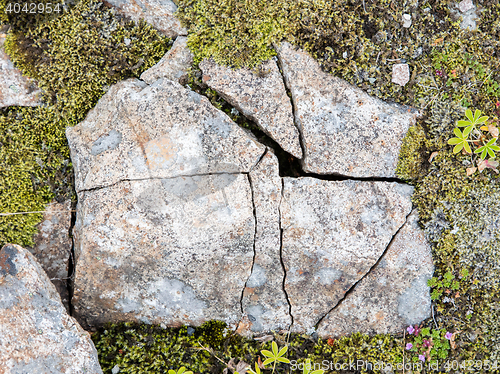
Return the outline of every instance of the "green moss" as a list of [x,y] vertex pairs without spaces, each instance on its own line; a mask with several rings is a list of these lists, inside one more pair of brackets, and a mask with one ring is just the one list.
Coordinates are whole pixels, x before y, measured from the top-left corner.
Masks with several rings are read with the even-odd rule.
[[409,129],[403,141],[400,152],[398,165],[396,171],[397,175],[402,179],[409,181],[420,179],[425,174],[426,170],[425,165],[429,156],[427,141],[424,130],[419,126],[411,126]]
[[[110,85],[122,79],[136,77],[159,60],[169,48],[170,40],[160,35],[145,23],[136,24],[116,17],[113,11],[105,8],[99,2],[82,0],[72,8],[47,22],[36,22],[27,30],[13,28],[7,38],[5,47],[12,60],[24,74],[37,80],[44,93],[44,106],[32,108],[10,108],[0,113],[0,190],[11,192],[3,195],[0,201],[0,213],[10,213],[43,210],[45,204],[55,197],[62,198],[71,196],[73,187],[72,172],[65,132],[65,127],[74,125],[81,121]],[[40,214],[0,216],[0,245],[9,242],[27,246],[31,245],[35,227],[41,218]],[[126,37],[131,43],[125,43]]]

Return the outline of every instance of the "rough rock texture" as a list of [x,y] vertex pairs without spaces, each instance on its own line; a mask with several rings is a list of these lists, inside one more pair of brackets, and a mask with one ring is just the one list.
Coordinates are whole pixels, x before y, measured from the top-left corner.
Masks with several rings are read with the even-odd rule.
[[36,106],[41,104],[40,97],[41,92],[38,88],[35,81],[23,76],[19,69],[15,68],[9,57],[5,52],[3,46],[5,39],[5,35],[0,32],[0,108],[11,106]]
[[474,4],[473,4],[472,0],[462,0],[458,5],[460,12],[465,13],[475,8]]
[[343,181],[325,181],[307,177],[301,178],[284,178],[283,200],[281,206],[281,221],[283,232],[282,257],[286,272],[285,287],[291,306],[291,313],[294,319],[293,331],[311,331],[317,322],[337,304],[348,290],[369,271],[383,253],[393,236],[404,223],[412,207],[410,197],[414,189],[407,185],[387,182]]
[[280,216],[279,207],[282,195],[282,181],[279,175],[279,165],[276,157],[269,149],[262,160],[249,175],[252,189],[256,220],[255,253],[254,261],[251,275],[246,283],[242,301],[243,310],[245,314],[244,318],[237,331],[241,334],[248,335],[258,332],[277,331],[288,328],[292,322],[289,313],[289,306],[283,288],[284,272],[281,262],[280,251],[281,247],[280,228]]
[[88,374],[101,373],[96,351],[89,334],[82,329],[72,316],[68,315],[55,288],[34,257],[30,252],[16,245],[5,245],[0,252],[0,373],[5,374],[32,373],[58,373],[75,374],[84,372]]
[[232,70],[227,67],[217,65],[212,59],[202,61],[199,65],[203,72],[203,82],[216,91],[227,101],[236,108],[244,115],[253,121],[268,135],[273,139],[287,152],[298,158],[302,158],[302,151],[299,138],[299,133],[294,123],[292,106],[284,85],[282,76],[275,61],[271,60],[265,62],[255,70],[244,69]]
[[289,43],[283,43],[278,49],[278,56],[286,83],[291,92],[294,106],[296,124],[301,134],[305,154],[302,162],[304,171],[321,174],[337,173],[355,177],[395,177],[395,170],[402,141],[409,127],[415,123],[416,114],[410,113],[395,105],[390,105],[370,96],[363,91],[334,76],[323,72],[317,62],[305,52],[294,49]]
[[161,78],[165,78],[179,83],[182,85],[186,84],[188,80],[188,73],[193,61],[193,56],[187,45],[187,38],[183,36],[176,37],[176,39],[172,47],[158,63],[140,75],[140,79],[151,85],[155,81]]
[[76,274],[73,302],[76,314],[87,328],[111,321],[124,321],[131,320],[173,326],[184,324],[198,325],[209,319],[225,320],[233,329],[241,317],[240,296],[252,269],[255,223],[249,179],[245,174],[220,174],[126,182],[121,182],[111,187],[80,193],[75,235]]
[[339,336],[360,331],[371,334],[382,333],[400,333],[407,326],[419,323],[431,315],[429,288],[426,281],[431,278],[434,271],[431,248],[418,224],[418,215],[415,209],[408,217],[407,221],[398,233],[380,261],[342,302],[324,318],[318,327],[318,334],[323,337]]
[[148,0],[144,1],[126,0],[105,0],[104,3],[116,8],[118,12],[128,17],[137,22],[141,19],[143,19],[165,35],[171,38],[174,38],[179,35],[187,35],[186,29],[182,27],[180,21],[172,15],[177,10],[177,6],[170,0]]
[[34,238],[35,245],[31,248],[27,248],[36,258],[41,265],[56,288],[67,311],[69,312],[69,295],[67,282],[69,262],[71,254],[72,244],[72,240],[69,235],[69,231],[71,224],[71,201],[68,200],[62,203],[54,202],[48,204],[43,215],[43,220],[37,227],[38,233]]
[[213,173],[226,173],[249,172],[265,151],[265,147],[259,143],[246,131],[233,122],[227,115],[213,107],[206,98],[186,89],[177,83],[166,79],[161,79],[149,85],[136,79],[129,79],[112,86],[95,107],[79,125],[66,130],[75,172],[76,192],[111,185],[123,180],[133,180],[153,178],[166,178]]

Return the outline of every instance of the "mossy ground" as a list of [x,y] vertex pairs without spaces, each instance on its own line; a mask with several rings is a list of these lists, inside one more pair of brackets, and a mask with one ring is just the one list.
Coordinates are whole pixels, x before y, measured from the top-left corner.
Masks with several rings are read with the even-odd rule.
[[[450,12],[453,2],[441,0],[418,1],[377,0],[354,1],[298,0],[178,0],[178,16],[189,29],[188,43],[198,62],[206,56],[233,67],[253,66],[275,54],[272,44],[286,39],[310,52],[326,71],[343,78],[374,96],[419,108],[423,115],[404,140],[397,175],[415,185],[414,202],[419,211],[421,223],[433,245],[437,281],[441,286],[434,286],[434,316],[420,326],[455,333],[452,348],[446,350],[447,360],[500,360],[500,292],[500,243],[499,238],[500,188],[496,174],[490,169],[467,176],[466,169],[471,164],[471,156],[463,154],[454,155],[447,141],[457,120],[462,118],[465,107],[481,109],[489,117],[500,116],[500,3],[492,0],[475,1],[479,15],[477,31],[461,31],[459,13]],[[0,187],[10,195],[0,201],[0,212],[39,210],[55,195],[68,196],[71,192],[71,166],[64,134],[64,126],[77,124],[110,84],[125,78],[138,75],[161,57],[168,48],[168,42],[147,26],[128,23],[95,2],[83,0],[53,19],[27,19],[1,18],[14,26],[7,45],[14,61],[46,91],[45,106],[37,108],[9,108],[0,114]],[[118,363],[123,373],[160,373],[183,365],[196,372],[220,373],[226,367],[215,356],[226,362],[232,358],[253,364],[262,348],[270,346],[229,335],[217,340],[213,329],[162,329],[156,326],[118,325],[100,331],[94,337],[106,374]],[[387,335],[371,337],[356,334],[338,340],[316,341],[300,336],[290,336],[289,359],[341,362],[360,359],[393,363],[416,360],[416,353],[404,350],[408,337]],[[39,215],[0,217],[0,242],[10,241],[23,245],[29,244]],[[410,82],[403,87],[391,83],[392,64],[408,62],[411,73]],[[231,112],[215,93],[204,90],[214,104]],[[402,28],[402,13],[411,14],[413,25],[408,29]],[[454,277],[457,287],[448,286],[444,281],[449,274]],[[494,372],[472,368],[468,367],[456,371]],[[281,346],[288,338],[277,336]],[[233,114],[234,119],[247,126],[238,116]],[[201,348],[199,343],[211,349],[212,353]],[[0,0],[0,9],[5,6],[5,0]],[[132,42],[125,46],[125,37]],[[291,370],[285,365],[280,370]]]

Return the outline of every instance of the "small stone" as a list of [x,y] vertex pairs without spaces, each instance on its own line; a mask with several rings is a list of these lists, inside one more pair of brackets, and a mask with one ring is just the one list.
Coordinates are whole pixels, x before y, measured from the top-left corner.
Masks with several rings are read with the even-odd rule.
[[410,77],[409,66],[408,64],[394,64],[393,67],[392,78],[392,82],[400,85],[403,86],[407,83],[408,83]]
[[465,13],[474,8],[475,7],[472,1],[473,0],[462,0],[458,5],[460,12]]
[[112,369],[112,374],[118,374],[120,371],[120,367],[117,365],[115,365]]
[[412,23],[412,19],[410,14],[403,14],[402,19],[403,23],[403,27],[408,28],[410,27]]
[[342,56],[344,59],[348,57],[348,53],[349,52],[345,51]]
[[124,44],[127,46],[129,46],[131,42],[131,40],[129,38],[125,38],[124,40]]
[[376,80],[376,78],[368,78],[368,81],[372,84],[374,84]]

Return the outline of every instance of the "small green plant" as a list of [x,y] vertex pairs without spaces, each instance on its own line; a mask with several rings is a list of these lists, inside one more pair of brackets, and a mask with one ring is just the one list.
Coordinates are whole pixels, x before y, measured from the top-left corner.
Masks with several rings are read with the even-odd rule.
[[442,360],[448,356],[450,349],[450,341],[454,340],[454,335],[444,329],[439,329],[421,328],[417,325],[413,326],[409,326],[407,329],[408,334],[405,349],[412,353],[412,361],[416,362],[420,361],[424,362],[428,362],[439,359]]
[[281,356],[284,356],[288,349],[288,347],[287,346],[283,347],[278,353],[278,345],[273,340],[272,345],[272,352],[267,350],[262,350],[261,353],[268,358],[262,364],[267,365],[272,363],[273,364],[273,368],[272,372],[274,373],[275,371],[276,363],[279,362],[286,363],[290,363],[290,360]]
[[[477,170],[481,172],[486,168],[490,168],[499,173],[496,169],[498,162],[494,160],[496,157],[496,152],[500,151],[500,147],[495,144],[498,138],[499,131],[496,125],[497,119],[489,121],[487,116],[481,116],[482,112],[478,109],[474,113],[468,108],[465,113],[467,120],[463,120],[457,121],[457,126],[454,130],[455,137],[448,140],[448,144],[454,145],[453,153],[458,153],[464,151],[469,154],[479,154],[479,159],[473,161],[473,167],[466,169],[469,176]],[[459,128],[459,126],[465,129],[462,132]],[[473,151],[471,145],[477,148]],[[477,161],[477,168],[474,164],[474,161]],[[488,160],[484,159],[489,156]]]
[[434,277],[428,280],[428,286],[433,288],[431,295],[431,300],[436,300],[440,298],[444,291],[450,292],[451,291],[457,291],[460,287],[460,281],[461,280],[465,280],[468,277],[469,273],[467,269],[461,269],[460,273],[460,280],[456,279],[450,270],[446,272],[441,279]]
[[184,367],[182,367],[178,369],[178,371],[173,370],[169,370],[168,373],[169,374],[193,374],[193,372],[191,371],[185,371],[188,370]]

